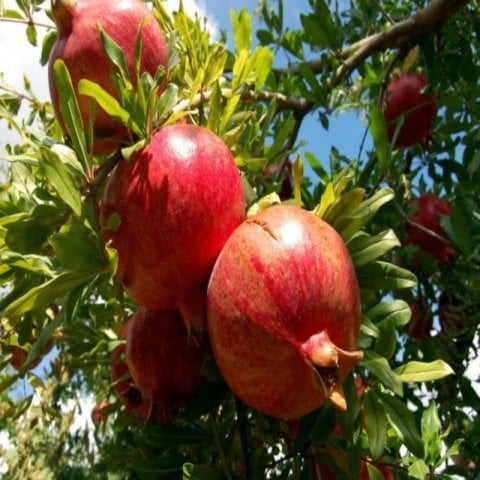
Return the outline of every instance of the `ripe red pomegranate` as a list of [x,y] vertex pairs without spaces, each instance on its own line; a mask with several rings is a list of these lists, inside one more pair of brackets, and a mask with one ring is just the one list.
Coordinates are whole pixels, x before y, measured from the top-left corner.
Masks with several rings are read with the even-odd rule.
[[93,423],[98,424],[106,421],[108,417],[108,412],[105,410],[107,409],[109,405],[107,401],[102,401],[94,406],[91,413],[91,418]]
[[[28,355],[28,351],[24,347],[17,345],[11,345],[10,350],[11,348],[11,356],[10,363],[16,370],[20,370],[25,363],[27,359]],[[41,363],[42,357],[40,356],[29,364],[28,370],[32,370],[37,367]]]
[[143,308],[139,308],[132,318],[132,323],[130,331],[127,337],[127,363],[133,378],[143,395],[154,403],[155,410],[161,420],[169,420],[174,409],[184,406],[199,388],[203,378],[200,371],[205,355],[205,348],[197,343],[190,337],[179,312],[175,310],[169,311],[149,311]]
[[433,325],[433,314],[426,299],[418,300],[412,303],[410,307],[411,311],[411,318],[408,324],[406,324],[404,328],[409,337],[416,340],[422,340],[430,338]]
[[[56,117],[65,130],[59,107],[58,93],[53,72],[54,63],[58,58],[64,61],[70,73],[75,90],[79,81],[84,78],[95,82],[115,97],[118,98],[111,75],[114,70],[104,51],[101,41],[99,26],[122,48],[131,78],[135,80],[134,53],[138,35],[141,28],[142,49],[140,67],[141,73],[146,72],[154,76],[159,66],[168,67],[168,53],[166,41],[156,19],[141,0],[52,0],[52,12],[57,28],[58,37],[53,47],[49,61],[49,84],[51,97]],[[94,132],[95,137],[94,152],[98,154],[107,154],[119,147],[119,142],[126,140],[128,136],[127,129],[117,122],[99,107],[96,112]],[[78,99],[84,127],[88,125],[90,99],[79,95]]]
[[294,206],[283,204],[271,207],[248,219],[234,232],[219,255],[210,279],[207,296],[207,326],[213,352],[223,376],[231,388],[245,403],[262,412],[286,419],[302,416],[316,408],[328,399],[345,408],[342,383],[351,367],[362,358],[361,352],[356,351],[360,322],[360,307],[359,288],[350,256],[340,236],[334,229],[311,213]]
[[[120,400],[125,407],[127,412],[145,419],[151,417],[152,410],[152,406],[151,402],[143,397],[130,375],[130,372],[126,363],[126,343],[116,346],[111,355],[111,380],[115,383],[114,388]],[[129,319],[122,327],[118,336],[119,340],[126,340],[132,325],[132,319]]]
[[[448,241],[448,237],[440,223],[440,215],[450,215],[450,207],[447,202],[433,194],[425,194],[416,199],[417,210],[408,218],[414,222],[430,230],[439,235]],[[406,229],[408,237],[408,242],[419,247],[441,264],[449,264],[453,261],[454,255],[454,250],[450,243],[446,243],[434,237],[428,233],[411,224],[407,224]]]
[[[119,272],[128,293],[138,304],[152,310],[179,309],[186,322],[199,330],[203,329],[206,285],[213,265],[224,244],[245,216],[245,202],[240,175],[230,151],[220,138],[205,128],[193,125],[172,125],[161,128],[153,137],[151,143],[127,161],[123,161],[117,166],[108,183],[100,210],[100,220],[104,236],[119,253]],[[120,224],[113,227],[109,225],[113,214],[120,215]]]
[[435,119],[437,107],[437,99],[435,95],[423,93],[423,89],[427,86],[427,79],[425,75],[414,73],[406,73],[395,79],[389,83],[384,103],[384,114],[387,124],[389,141],[392,141],[399,122],[402,122],[395,144],[396,147],[409,147],[417,143],[425,143],[428,139]]

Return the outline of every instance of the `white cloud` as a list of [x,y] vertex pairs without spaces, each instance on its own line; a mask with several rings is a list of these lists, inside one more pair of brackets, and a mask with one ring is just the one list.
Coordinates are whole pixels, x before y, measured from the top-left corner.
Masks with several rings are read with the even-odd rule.
[[[49,95],[47,69],[39,64],[41,50],[39,46],[35,47],[28,42],[25,33],[26,25],[19,23],[13,23],[2,21],[0,31],[0,85],[8,86],[19,92],[24,92],[24,76],[29,79],[34,93],[42,102],[50,99]],[[205,0],[183,0],[184,8],[192,16],[196,14],[207,19],[207,26],[213,37],[218,36],[219,29],[217,24],[207,12]],[[5,122],[0,120],[0,155],[4,150],[4,145],[18,140],[18,135],[12,131],[7,129]],[[166,0],[164,3],[168,11],[178,10],[180,0]],[[18,10],[15,0],[3,0],[3,4],[6,9]],[[43,37],[46,32],[46,28],[38,27],[38,45],[41,45]],[[41,23],[51,24],[51,22],[43,13],[34,19]],[[21,112],[26,113],[25,109]]]

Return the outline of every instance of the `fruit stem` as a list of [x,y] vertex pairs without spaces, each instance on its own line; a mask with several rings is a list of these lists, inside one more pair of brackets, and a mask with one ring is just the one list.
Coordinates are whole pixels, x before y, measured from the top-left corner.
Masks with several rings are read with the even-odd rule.
[[201,288],[196,291],[190,292],[187,298],[183,300],[181,304],[177,305],[181,314],[188,332],[189,337],[191,337],[192,333],[202,334],[205,328],[206,303],[205,298],[205,293]]

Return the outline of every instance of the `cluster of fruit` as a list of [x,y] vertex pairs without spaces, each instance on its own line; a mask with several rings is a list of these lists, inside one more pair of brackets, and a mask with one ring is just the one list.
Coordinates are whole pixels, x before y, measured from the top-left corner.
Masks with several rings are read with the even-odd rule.
[[[387,87],[384,103],[384,115],[387,122],[388,140],[397,147],[410,147],[418,143],[424,146],[428,144],[437,109],[437,98],[432,94],[425,92],[428,82],[425,74],[407,73],[395,78]],[[441,223],[441,216],[450,217],[451,208],[448,202],[432,193],[425,193],[414,200],[414,211],[407,219],[405,245],[415,246],[440,265],[450,266],[455,258],[455,251]],[[422,298],[415,301],[411,306],[412,318],[406,329],[410,337],[417,340],[429,338],[433,325],[433,314],[426,299]],[[445,292],[441,292],[439,299],[439,319],[441,330],[448,335],[457,333],[462,329],[463,320],[457,300],[452,298]],[[413,267],[422,268],[422,257],[418,255],[413,258]]]
[[[329,399],[342,408],[346,407],[341,384],[351,368],[363,355],[356,350],[360,325],[360,295],[353,265],[343,240],[335,230],[311,213],[291,205],[277,205],[247,219],[242,182],[231,151],[219,137],[201,126],[182,123],[160,127],[146,146],[134,153],[128,161],[121,161],[110,175],[98,210],[103,239],[118,252],[118,273],[128,294],[140,307],[119,334],[127,341],[112,353],[112,375],[117,391],[130,412],[165,421],[194,394],[202,382],[201,367],[205,355],[211,351],[226,381],[237,396],[259,411],[284,418],[294,418],[311,411]],[[50,72],[57,58],[65,62],[75,86],[81,78],[90,79],[115,96],[111,65],[103,50],[98,25],[123,49],[125,61],[133,76],[135,51],[139,30],[141,34],[140,70],[154,75],[157,68],[168,68],[166,43],[154,17],[139,0],[54,0],[52,9],[58,28],[58,38],[51,55]],[[94,153],[109,153],[132,134],[97,107],[94,128]],[[54,74],[49,75],[56,116],[63,124]],[[78,97],[85,129],[91,117],[89,101]]]

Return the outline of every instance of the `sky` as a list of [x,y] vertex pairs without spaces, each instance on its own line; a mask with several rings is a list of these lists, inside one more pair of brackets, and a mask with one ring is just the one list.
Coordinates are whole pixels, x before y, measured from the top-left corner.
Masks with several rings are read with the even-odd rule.
[[[33,92],[41,100],[49,100],[46,68],[39,65],[40,50],[31,46],[26,40],[25,25],[0,22],[0,76],[3,72],[3,83],[23,92],[23,79],[24,75],[28,77],[31,83]],[[341,147],[342,153],[355,159],[366,127],[365,121],[356,114],[349,111],[331,119],[330,130],[326,131],[322,128],[314,114],[307,116],[300,133],[300,137],[305,145],[300,152],[311,151],[326,165],[332,144]],[[212,32],[216,34],[221,31],[226,31],[228,36],[231,31],[230,22],[230,11],[239,9],[243,7],[250,11],[255,20],[254,10],[257,5],[257,0],[244,0],[240,2],[235,0],[184,0],[185,9],[190,12],[197,12],[206,16]],[[300,24],[299,14],[307,9],[308,0],[297,0],[293,2],[285,2],[285,21],[290,28],[297,28]],[[4,150],[4,145],[16,138],[14,132],[6,130],[5,122],[0,122],[0,155]],[[167,0],[165,5],[173,9],[177,8],[179,0]],[[6,8],[17,8],[14,0],[2,0]],[[36,21],[51,23],[49,19],[37,16]],[[39,44],[41,44],[41,34],[46,29],[39,28]]]

